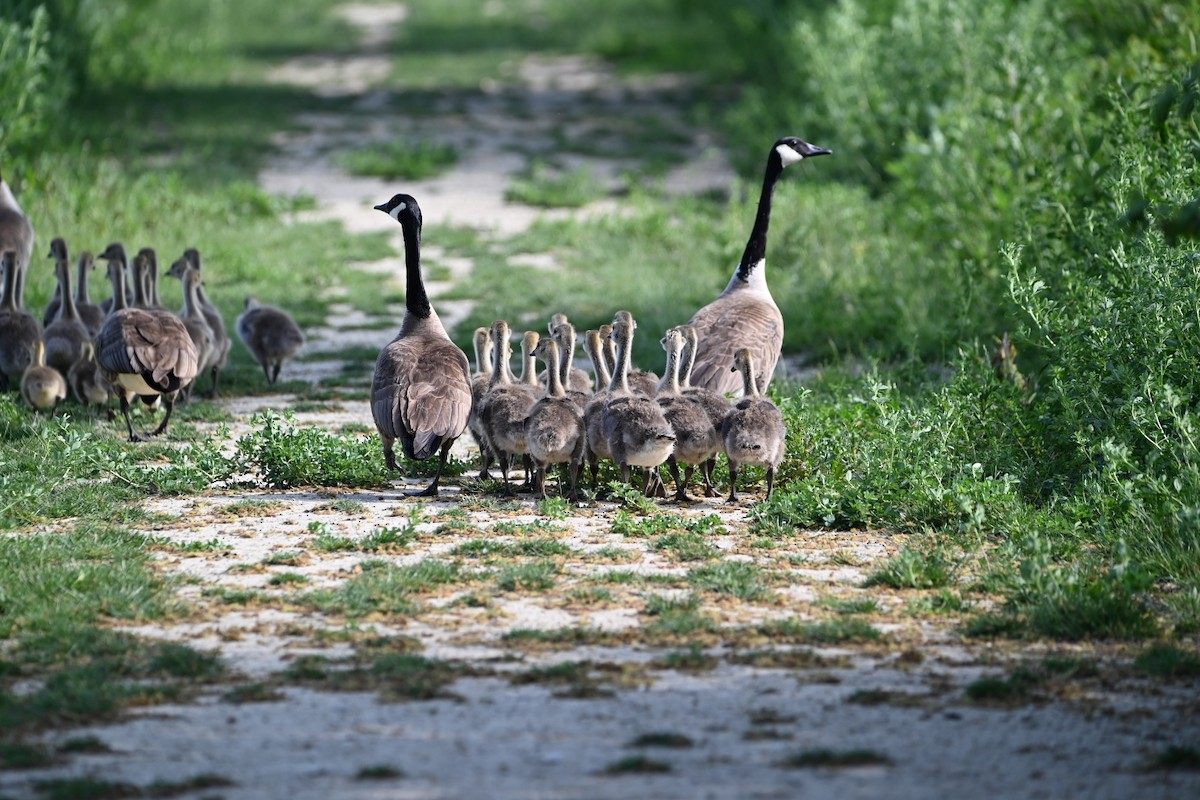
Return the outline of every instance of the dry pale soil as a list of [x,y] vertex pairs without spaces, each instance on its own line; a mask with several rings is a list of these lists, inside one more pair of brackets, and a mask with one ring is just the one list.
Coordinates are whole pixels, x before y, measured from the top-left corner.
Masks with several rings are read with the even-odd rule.
[[[900,538],[869,532],[809,532],[781,541],[758,541],[748,528],[753,492],[740,507],[713,500],[658,508],[704,530],[707,558],[692,560],[656,545],[657,535],[618,533],[616,503],[586,503],[558,518],[524,495],[511,501],[480,493],[477,482],[451,480],[436,502],[405,497],[421,481],[398,481],[387,491],[287,491],[214,487],[200,496],[147,503],[164,522],[148,532],[172,544],[156,552],[158,568],[175,578],[192,612],[183,619],[128,629],[219,653],[230,675],[183,704],[137,709],[116,723],[45,733],[46,744],[92,734],[109,748],[43,769],[0,773],[0,796],[34,798],[36,781],[80,775],[139,786],[210,776],[183,796],[240,798],[390,798],[1175,797],[1200,796],[1200,774],[1147,769],[1155,754],[1176,743],[1196,743],[1200,725],[1194,686],[1139,679],[1121,649],[964,641],[956,632],[958,616],[908,613],[923,593],[861,587],[867,572],[900,549]],[[549,136],[543,113],[506,114],[514,101],[534,111],[586,94],[598,114],[650,103],[669,82],[627,83],[587,59],[530,59],[519,66],[523,89],[485,92],[463,107],[409,121],[390,114],[385,46],[404,7],[350,4],[341,11],[363,30],[361,52],[349,57],[309,56],[279,65],[272,78],[358,99],[373,121],[325,116],[302,120],[301,130],[284,135],[260,180],[269,191],[312,193],[318,208],[304,215],[339,219],[354,231],[379,227],[395,233],[395,259],[354,267],[397,276],[403,255],[398,225],[370,208],[398,187],[342,173],[330,154],[407,125],[447,138],[474,136],[478,145],[447,175],[402,187],[421,199],[428,220],[474,225],[499,238],[521,230],[541,212],[504,202],[503,185],[525,162],[505,145]],[[352,619],[304,598],[347,590],[382,565],[428,564],[432,561],[457,564],[455,578],[416,588],[403,607]],[[319,356],[353,343],[381,347],[392,334],[335,302],[325,329],[311,331],[308,359],[285,367],[284,377],[318,382],[341,372],[341,364]],[[1051,655],[1097,665],[1070,681],[1050,681],[1013,703],[971,701],[964,689],[983,675],[1001,676]],[[687,583],[691,571],[726,562],[754,564],[763,586],[747,600]],[[730,179],[723,158],[697,134],[696,157],[671,178],[681,192]],[[347,401],[295,414],[296,423],[334,430],[372,424],[366,402]],[[443,672],[419,687],[372,672],[369,665],[388,654],[420,654]],[[714,628],[681,636],[666,630],[652,605],[691,597]],[[256,410],[291,407],[293,397],[229,398],[230,442],[249,430]],[[854,618],[881,633],[875,641],[829,643],[797,629]],[[464,280],[472,265],[443,258],[432,242],[427,255]],[[401,531],[401,541],[366,552],[364,539]],[[451,325],[466,307],[439,305],[435,303]],[[516,569],[542,564],[541,583]],[[466,437],[456,447],[464,459],[474,455]],[[866,599],[859,614],[838,613]],[[814,750],[842,756],[822,763]]]

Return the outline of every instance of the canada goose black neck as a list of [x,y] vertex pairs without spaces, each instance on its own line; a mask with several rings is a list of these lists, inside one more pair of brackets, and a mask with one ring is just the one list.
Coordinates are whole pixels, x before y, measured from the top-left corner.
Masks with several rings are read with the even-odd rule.
[[779,178],[785,168],[808,157],[829,154],[829,150],[809,144],[795,137],[785,137],[776,141],[768,156],[755,221],[730,288],[738,282],[749,283],[756,270],[761,268],[765,261],[769,226],[774,192]]
[[423,280],[420,262],[420,243],[422,228],[422,214],[419,206],[414,198],[405,194],[397,194],[386,203],[374,206],[395,219],[402,227],[405,249],[406,271],[406,308],[409,314],[419,319],[429,318],[433,313]]

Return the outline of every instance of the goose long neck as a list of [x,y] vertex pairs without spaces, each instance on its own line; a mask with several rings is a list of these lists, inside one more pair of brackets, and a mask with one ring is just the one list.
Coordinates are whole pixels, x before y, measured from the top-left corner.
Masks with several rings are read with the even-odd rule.
[[[535,360],[528,338],[523,338],[522,343],[522,369],[519,381],[524,384],[535,387],[539,386]],[[550,368],[549,372],[555,371]]]
[[128,299],[126,295],[125,280],[125,263],[121,260],[112,260],[109,265],[108,272],[113,291],[111,313],[128,308]]
[[760,395],[754,373],[754,363],[752,359],[748,358],[740,363],[740,370],[742,375],[743,385],[743,395],[748,398],[759,399]]
[[148,301],[154,307],[161,307],[158,285],[158,267],[156,257],[148,257],[146,264],[146,279],[148,291]]
[[91,263],[88,258],[81,257],[78,262],[77,266],[76,303],[81,304],[91,304],[89,289],[89,277],[88,273],[90,269]]
[[15,292],[17,272],[15,260],[11,258],[6,258],[3,263],[4,283],[3,299],[0,307],[9,312],[13,312],[17,309]]
[[199,316],[200,312],[198,293],[197,293],[199,277],[194,269],[189,269],[184,272],[183,280],[184,284],[184,316],[189,318]]
[[43,368],[46,366],[45,357],[45,346],[44,341],[40,338],[35,341],[32,352],[33,360],[33,366]]
[[556,340],[556,344],[562,347],[556,347],[557,355],[557,366],[560,379],[565,385],[569,382],[571,365],[576,343],[576,334],[573,327],[562,327],[561,332],[561,340]]
[[659,388],[660,394],[676,395],[680,394],[680,349],[678,341],[668,343],[666,354],[666,366],[664,375],[660,381]]
[[598,387],[607,387],[611,381],[611,374],[608,368],[608,364],[603,355],[602,348],[603,348],[598,331],[591,330],[586,333],[585,340],[585,348],[592,361],[596,377]]
[[507,328],[493,330],[492,370],[489,383],[492,385],[512,383],[512,376],[509,361],[511,352]]
[[134,275],[134,306],[141,308],[148,308],[147,273],[145,259],[135,258],[133,263]]
[[60,306],[58,315],[60,319],[79,320],[75,297],[72,292],[71,277],[71,271],[67,260],[59,260],[56,265],[60,287]]
[[411,221],[402,224],[403,237],[405,246],[406,272],[406,306],[408,313],[423,319],[432,316],[432,309],[423,280],[420,261],[420,247],[421,229],[418,223]]
[[565,397],[565,392],[564,382],[556,366],[560,360],[559,348],[556,341],[552,338],[547,341],[546,349],[547,381],[548,379],[547,395],[551,397]]
[[610,382],[610,394],[629,394],[628,381],[629,353],[632,336],[632,331],[627,328],[614,329],[615,343],[615,366]]
[[489,376],[492,372],[492,349],[490,339],[490,334],[480,329],[474,337],[474,346],[476,365],[477,370],[479,374]]
[[784,167],[778,154],[773,151],[768,159],[755,220],[742,257],[733,280],[748,284],[757,272],[764,269],[773,196],[778,179]]
[[684,346],[681,354],[680,373],[680,383],[682,387],[687,388],[691,386],[691,377],[695,361],[698,339],[694,329],[690,329],[685,333]]

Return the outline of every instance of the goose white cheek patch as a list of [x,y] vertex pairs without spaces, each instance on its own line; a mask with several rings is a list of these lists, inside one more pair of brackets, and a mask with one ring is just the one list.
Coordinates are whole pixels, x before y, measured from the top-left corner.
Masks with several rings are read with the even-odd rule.
[[783,166],[787,167],[804,159],[803,156],[789,146],[781,144],[775,148],[781,159]]
[[389,212],[389,215],[398,222],[399,220],[399,216],[407,207],[407,203],[400,203],[394,208]]

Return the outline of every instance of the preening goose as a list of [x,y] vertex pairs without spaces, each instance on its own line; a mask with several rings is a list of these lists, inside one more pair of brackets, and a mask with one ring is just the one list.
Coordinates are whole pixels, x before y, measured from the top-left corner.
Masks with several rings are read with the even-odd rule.
[[731,393],[737,396],[742,390],[741,382],[728,370],[739,348],[749,348],[759,369],[758,390],[762,393],[769,384],[781,351],[784,329],[783,318],[769,290],[766,275],[766,250],[773,195],[779,176],[786,167],[812,157],[832,152],[791,136],[776,140],[769,153],[756,218],[741,259],[728,285],[720,296],[696,312],[688,323],[696,329],[699,337],[692,380],[693,385],[711,389],[721,394]]
[[655,468],[664,462],[673,451],[675,435],[657,402],[652,398],[632,392],[629,387],[627,375],[633,336],[633,324],[627,319],[614,320],[612,336],[616,343],[616,362],[602,413],[601,425],[612,459],[620,467],[622,482],[629,483],[631,467],[638,466],[644,469],[643,492],[648,494]]
[[748,464],[765,466],[767,483],[766,499],[770,500],[776,470],[784,458],[786,447],[786,427],[781,413],[772,401],[760,395],[757,387],[762,378],[756,374],[756,364],[752,351],[746,347],[736,351],[731,372],[741,372],[744,396],[727,415],[722,425],[722,432],[728,463],[730,482],[729,502],[737,502],[737,474],[740,466]]
[[0,391],[8,391],[14,381],[18,384],[22,374],[31,362],[35,342],[40,341],[41,327],[36,318],[21,308],[17,301],[18,295],[19,268],[14,250],[5,250],[0,256],[0,267],[3,271],[4,294],[0,306]]
[[524,424],[529,454],[535,469],[533,489],[537,497],[546,498],[545,483],[548,469],[551,464],[564,464],[569,474],[570,483],[569,498],[572,503],[578,500],[578,478],[585,452],[587,439],[581,410],[566,392],[560,376],[558,345],[552,336],[541,340],[532,353],[545,362],[549,387],[544,395],[532,407]]
[[262,304],[253,296],[245,298],[245,309],[236,321],[236,329],[242,341],[263,370],[270,385],[275,384],[283,363],[294,356],[304,345],[305,337],[297,324],[288,313],[276,307]]
[[200,396],[207,398],[219,397],[219,372],[225,368],[233,342],[227,332],[223,317],[219,309],[209,300],[203,284],[202,259],[197,248],[187,248],[179,260],[174,261],[168,273],[176,277],[181,277],[183,268],[190,267],[200,273],[201,279],[197,286],[197,295],[201,310],[212,332],[214,352],[212,365],[209,369],[212,382],[209,390]]
[[471,386],[468,360],[465,353],[452,342],[429,301],[421,273],[420,252],[422,214],[416,200],[408,194],[396,194],[390,200],[374,207],[395,219],[402,226],[406,261],[406,312],[396,337],[381,351],[376,364],[372,388],[372,410],[375,423],[382,440],[385,459],[389,468],[399,471],[394,452],[394,442],[399,439],[405,456],[418,462],[439,453],[439,462],[433,482],[417,496],[437,496],[440,477],[452,445],[465,429],[471,406]]
[[[24,308],[24,275],[32,258],[35,240],[35,233],[31,223],[21,207],[7,182],[0,175],[0,253],[10,251],[14,253],[15,264],[13,306],[19,309]],[[7,300],[9,291],[6,287],[3,299]],[[27,360],[31,351],[27,351],[25,358]]]
[[131,397],[153,398],[163,397],[167,410],[161,423],[150,435],[160,435],[166,431],[178,391],[196,377],[199,365],[196,349],[181,320],[170,312],[131,308],[126,305],[124,250],[111,246],[99,256],[108,261],[108,275],[113,287],[113,309],[96,339],[97,361],[103,375],[113,386],[120,398],[121,410],[127,424],[130,441],[146,441],[147,435],[134,430],[130,412]]
[[56,369],[47,365],[44,358],[45,352],[44,344],[39,338],[33,344],[31,363],[22,376],[20,387],[21,395],[34,411],[49,409],[51,417],[55,414],[58,406],[66,397],[67,387],[63,375]]

